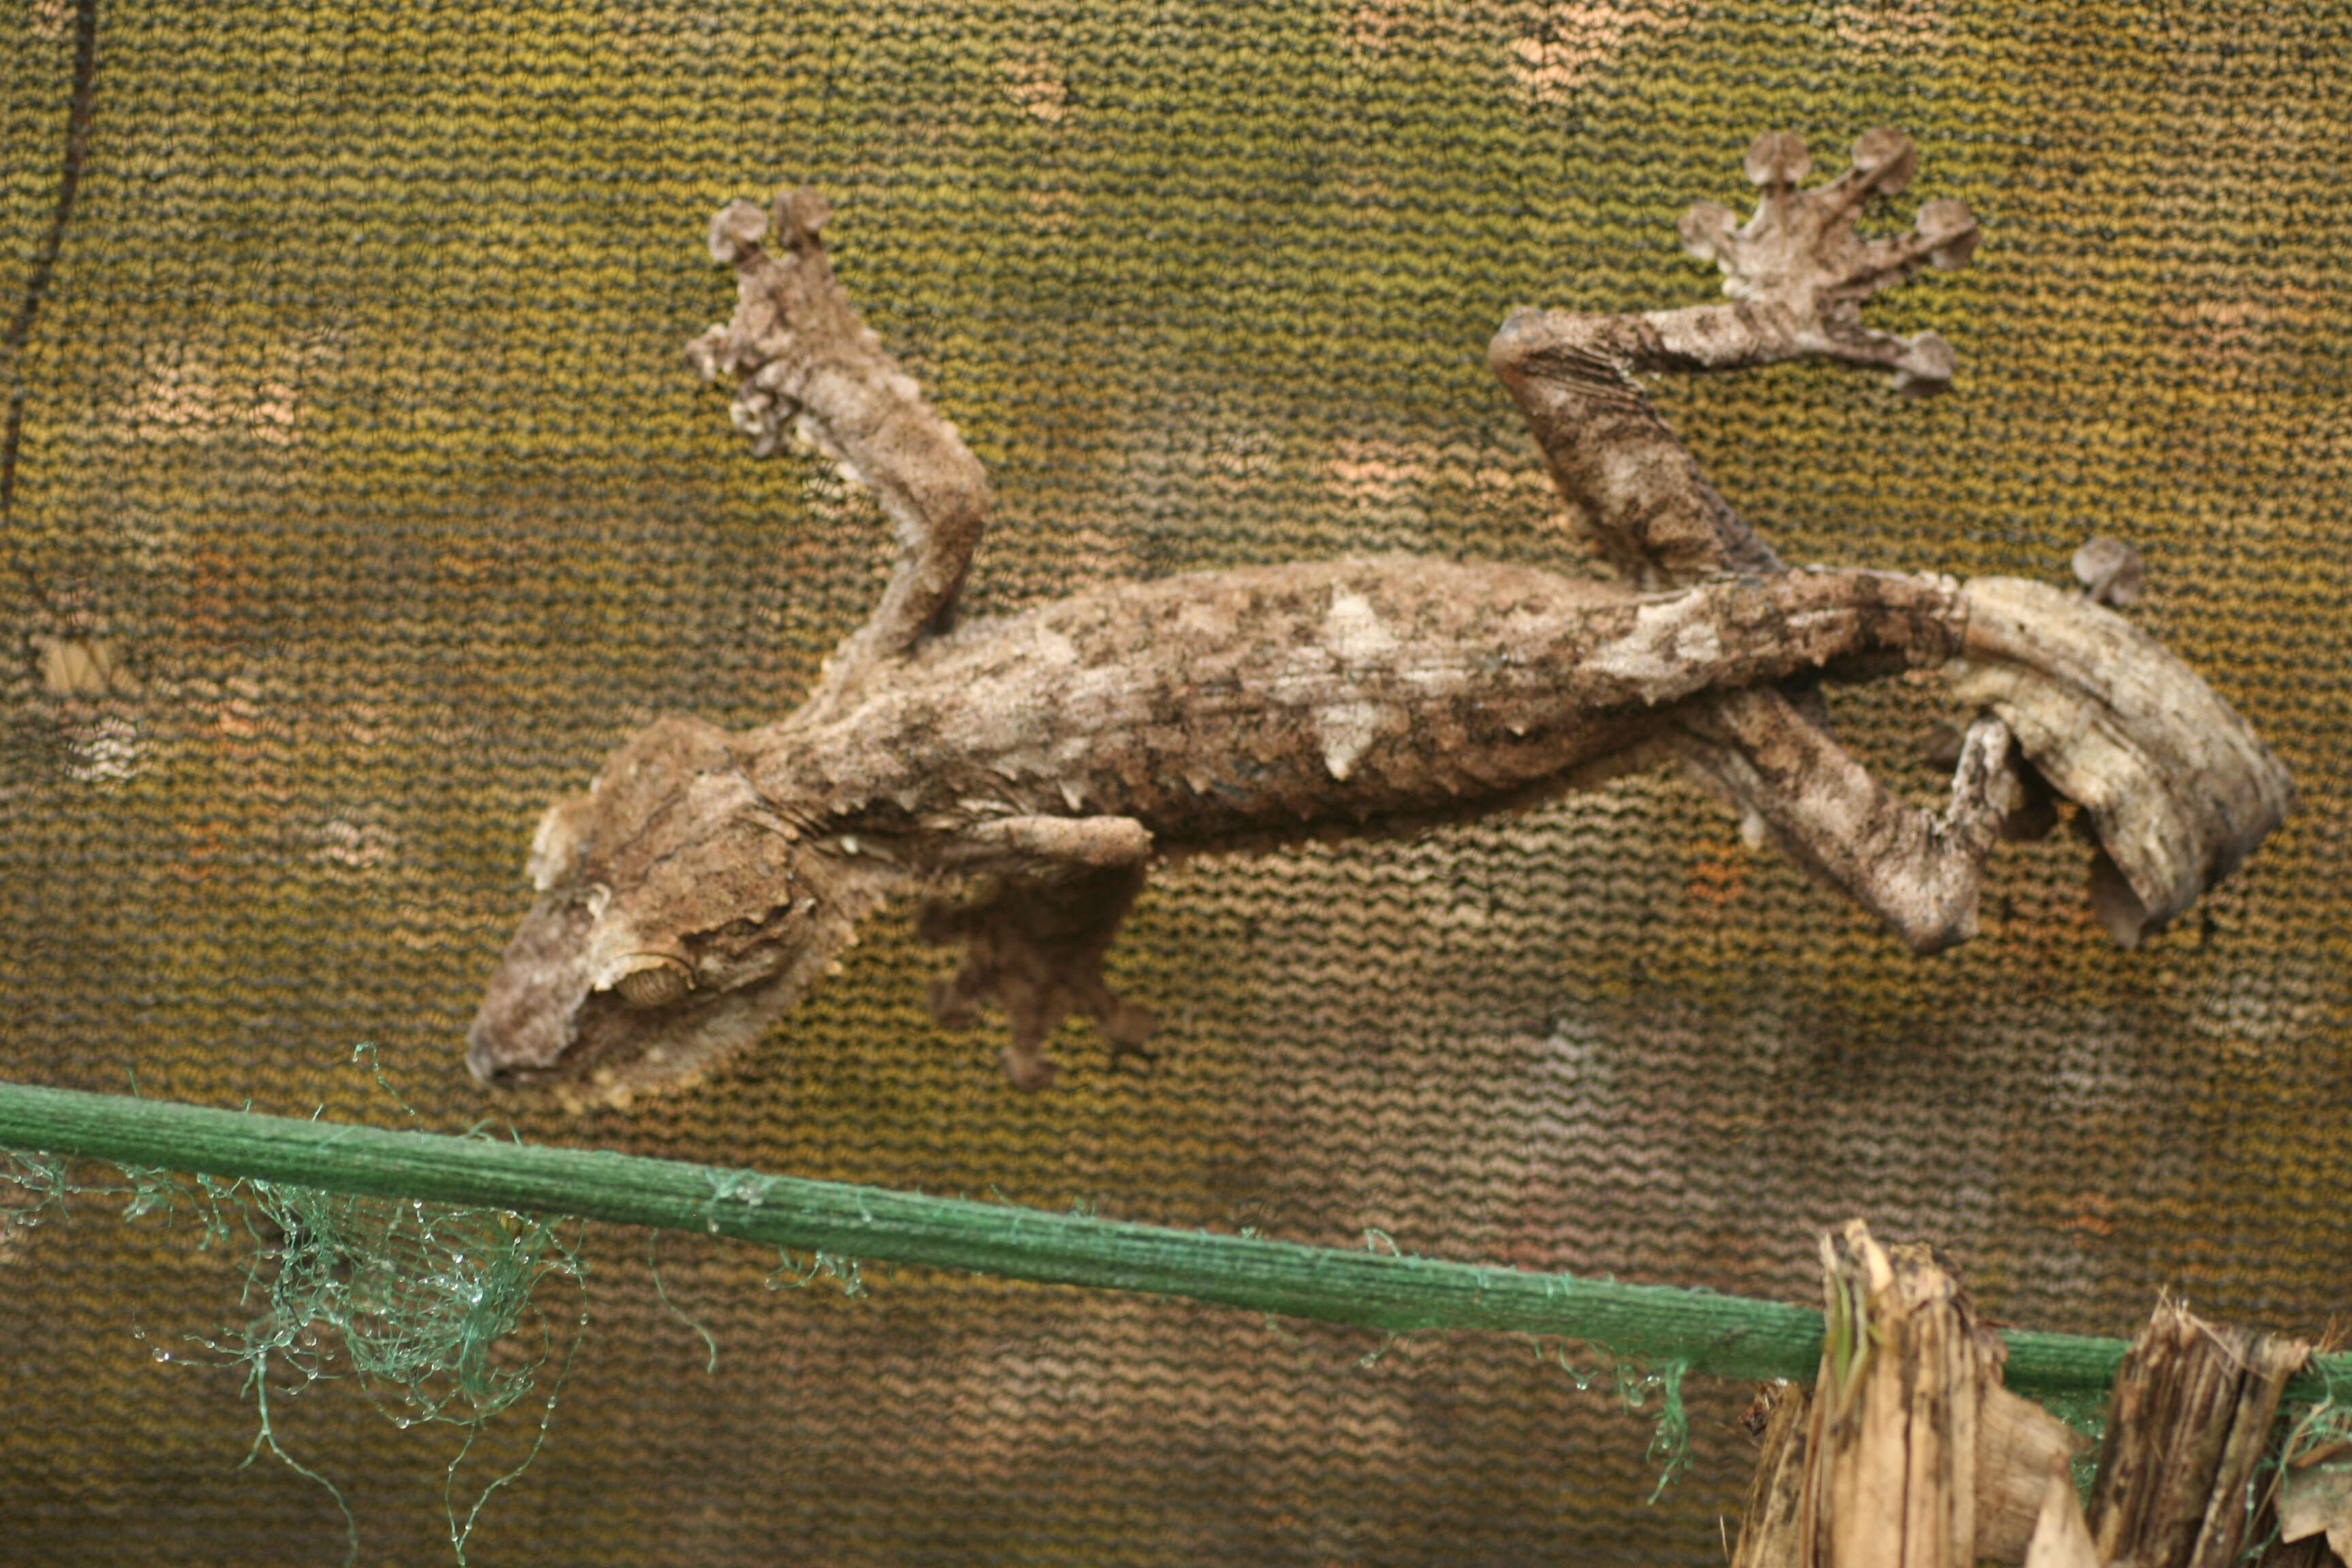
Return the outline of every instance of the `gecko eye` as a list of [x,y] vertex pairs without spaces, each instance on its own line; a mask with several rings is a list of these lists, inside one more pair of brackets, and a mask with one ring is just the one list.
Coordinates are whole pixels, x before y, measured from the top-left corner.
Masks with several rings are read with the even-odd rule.
[[684,995],[691,984],[687,967],[674,960],[660,958],[621,977],[615,986],[623,1000],[634,1008],[649,1009],[667,1005]]

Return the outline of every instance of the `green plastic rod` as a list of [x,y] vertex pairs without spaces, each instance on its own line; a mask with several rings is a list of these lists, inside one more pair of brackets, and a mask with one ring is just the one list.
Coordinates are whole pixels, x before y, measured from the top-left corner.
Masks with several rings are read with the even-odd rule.
[[[128,1097],[0,1083],[0,1147],[101,1158],[120,1164],[264,1180],[328,1190],[724,1235],[766,1245],[1030,1280],[1181,1297],[1248,1310],[1395,1331],[1451,1328],[1509,1331],[1586,1342],[1618,1355],[1726,1378],[1812,1380],[1819,1364],[1822,1319],[1816,1310],[1695,1289],[1638,1285],[1163,1227],[636,1156],[229,1111]],[[2024,1393],[2081,1393],[2107,1387],[2124,1352],[2122,1341],[2011,1331],[2008,1382]]]

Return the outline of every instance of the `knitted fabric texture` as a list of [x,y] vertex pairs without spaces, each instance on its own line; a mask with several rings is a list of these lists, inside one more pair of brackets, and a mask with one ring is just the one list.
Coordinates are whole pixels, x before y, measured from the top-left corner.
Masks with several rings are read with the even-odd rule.
[[[1990,1316],[2041,1329],[2128,1336],[2168,1285],[2207,1316],[2310,1333],[2346,1308],[2352,1155],[2345,547],[2352,538],[2352,307],[2344,286],[2352,8],[1889,0],[1280,0],[162,6],[141,0],[16,0],[0,21],[0,1078],[403,1125],[350,1055],[362,1039],[430,1127],[505,1116],[529,1139],[1318,1243],[1818,1301],[1817,1230],[1849,1216],[1949,1250]],[[1002,1026],[942,1031],[921,999],[955,960],[889,915],[771,1037],[695,1091],[587,1113],[486,1098],[462,1069],[462,1030],[521,910],[531,825],[632,730],[671,711],[740,727],[788,712],[877,595],[891,544],[878,510],[815,458],[752,458],[678,351],[732,300],[702,241],[715,207],[804,179],[831,200],[834,261],[867,319],[988,466],[996,500],[970,600],[995,614],[1106,579],[1387,550],[1596,574],[1484,351],[1514,305],[1646,310],[1718,297],[1673,228],[1691,200],[1746,201],[1739,159],[1759,130],[1797,130],[1827,170],[1874,124],[1917,138],[1921,175],[1883,222],[1957,196],[1985,226],[1974,261],[1874,303],[1873,322],[1952,342],[1956,389],[1924,403],[1818,364],[1659,384],[1661,405],[1732,503],[1792,562],[2063,580],[2075,545],[2106,531],[2146,553],[2150,591],[2130,615],[2195,666],[2295,770],[2304,805],[2237,877],[2133,952],[2109,943],[2083,895],[2088,848],[2065,835],[1998,853],[1977,941],[1922,960],[1667,775],[1423,837],[1209,857],[1159,868],[1111,954],[1113,984],[1160,1015],[1153,1062],[1113,1064],[1091,1024],[1065,1026],[1053,1088],[1025,1096],[996,1072]],[[1653,1507],[1648,1419],[1523,1338],[1380,1332],[905,1268],[867,1268],[864,1293],[763,1291],[773,1252],[684,1238],[598,1227],[585,1240],[588,1326],[538,1460],[484,1510],[468,1557],[488,1563],[1712,1563],[1752,1465],[1739,1385],[1689,1383],[1692,1468]],[[0,1240],[0,1556],[13,1562],[337,1562],[344,1524],[319,1487],[270,1461],[235,1471],[254,1434],[235,1370],[150,1352],[239,1320],[235,1259],[99,1210]],[[328,1384],[270,1409],[278,1440],[350,1500],[368,1562],[443,1563],[446,1431],[396,1429],[353,1391]],[[1950,712],[1932,683],[1833,692],[1840,737],[1924,804],[1946,787],[1922,742]],[[481,1436],[484,1479],[530,1448],[536,1413]]]

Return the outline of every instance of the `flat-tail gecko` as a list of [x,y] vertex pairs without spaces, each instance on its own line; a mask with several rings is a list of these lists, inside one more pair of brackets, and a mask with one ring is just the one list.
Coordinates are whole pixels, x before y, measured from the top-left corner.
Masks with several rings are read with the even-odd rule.
[[[1622,579],[1598,584],[1526,567],[1397,557],[1305,563],[1108,585],[1002,619],[958,622],[957,601],[988,506],[982,465],[856,316],[824,253],[825,201],[805,186],[718,214],[709,244],[740,282],[736,314],[688,349],[705,378],[733,377],[732,417],[763,456],[797,435],[875,491],[899,534],[898,559],[873,616],[838,647],[801,710],[740,733],[684,717],[653,723],[610,757],[589,791],[549,809],[530,854],[536,901],[503,957],[469,1034],[468,1065],[480,1079],[610,1100],[692,1080],[772,1026],[889,898],[975,886],[972,901],[925,907],[921,932],[967,945],[961,973],[933,988],[934,1015],[956,1024],[993,1000],[1010,1018],[1004,1068],[1024,1089],[1051,1080],[1046,1036],[1073,1011],[1097,1018],[1115,1051],[1141,1047],[1152,1016],[1104,984],[1102,956],[1153,858],[1338,832],[1391,833],[1519,806],[1633,770],[1678,760],[1720,788],[1760,830],[1924,952],[1971,935],[1986,855],[2045,787],[2075,801],[2100,841],[2091,895],[2118,941],[2172,917],[2235,867],[2294,805],[2291,780],[2247,724],[2181,662],[2094,596],[2028,582],[1786,568],[1707,483],[1640,387],[1643,372],[1727,370],[1813,355],[1882,369],[1916,392],[1948,385],[1955,356],[1934,332],[1902,339],[1863,325],[1861,302],[1926,267],[1962,265],[1979,231],[1961,203],[1927,202],[1906,236],[1863,241],[1853,226],[1866,198],[1900,192],[1916,161],[1907,137],[1882,129],[1864,135],[1844,174],[1808,191],[1803,143],[1782,132],[1758,138],[1746,165],[1763,199],[1750,221],[1701,203],[1681,223],[1685,247],[1721,266],[1731,303],[1633,315],[1518,310],[1494,339],[1489,359],[1528,420],[1562,498]],[[1895,798],[1831,737],[1815,684],[1939,668],[1979,715],[1959,744],[1948,809],[1933,815]],[[2102,555],[2098,588],[2125,579]]]

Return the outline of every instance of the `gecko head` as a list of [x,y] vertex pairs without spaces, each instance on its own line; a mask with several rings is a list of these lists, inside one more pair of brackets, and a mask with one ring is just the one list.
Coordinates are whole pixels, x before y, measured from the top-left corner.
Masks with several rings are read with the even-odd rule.
[[725,1056],[758,1037],[818,974],[882,895],[871,868],[820,848],[755,788],[721,730],[697,721],[667,718],[639,732],[611,757],[587,793],[552,805],[536,831],[529,866],[539,896],[502,957],[468,1033],[467,1068],[486,1085],[556,1087],[571,1096],[625,1102],[629,1094],[694,1080]]

